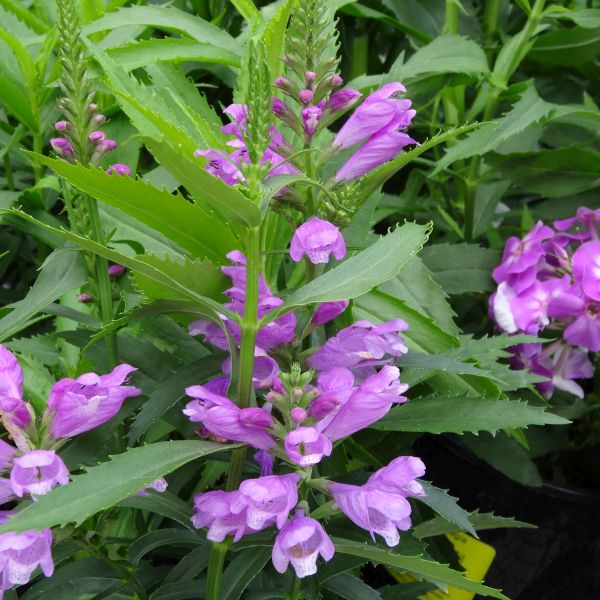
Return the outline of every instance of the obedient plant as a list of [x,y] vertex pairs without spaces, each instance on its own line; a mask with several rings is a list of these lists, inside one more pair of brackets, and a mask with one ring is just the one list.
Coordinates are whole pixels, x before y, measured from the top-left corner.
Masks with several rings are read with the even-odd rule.
[[537,335],[544,332],[558,339],[544,343],[521,344],[513,349],[515,363],[546,379],[537,386],[549,398],[555,387],[583,398],[584,392],[576,380],[593,378],[595,370],[588,354],[600,352],[600,243],[599,239],[600,211],[580,207],[574,217],[554,222],[554,228],[538,222],[524,238],[510,237],[506,243],[502,262],[492,273],[499,287],[490,300],[491,310],[498,327],[511,334],[519,332]]

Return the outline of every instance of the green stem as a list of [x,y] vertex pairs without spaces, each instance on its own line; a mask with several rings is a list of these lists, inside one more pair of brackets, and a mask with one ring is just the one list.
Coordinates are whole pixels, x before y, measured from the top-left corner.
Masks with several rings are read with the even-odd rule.
[[458,34],[459,6],[456,0],[446,0],[445,7],[445,25],[447,32],[453,35]]
[[221,586],[222,572],[225,559],[230,541],[226,540],[223,542],[213,542],[208,564],[206,592],[206,600],[221,600]]
[[486,41],[489,42],[492,40],[498,29],[498,25],[501,5],[501,0],[487,0],[484,11],[483,25]]
[[[33,132],[33,149],[35,153],[42,154],[43,146],[41,133],[37,132]],[[33,164],[34,174],[34,178],[36,184],[41,180],[43,174],[42,165],[38,161],[34,161]]]
[[6,186],[10,191],[14,191],[15,187],[14,186],[14,179],[12,166],[10,162],[10,158],[7,152],[3,159],[3,163],[4,167],[6,182]]

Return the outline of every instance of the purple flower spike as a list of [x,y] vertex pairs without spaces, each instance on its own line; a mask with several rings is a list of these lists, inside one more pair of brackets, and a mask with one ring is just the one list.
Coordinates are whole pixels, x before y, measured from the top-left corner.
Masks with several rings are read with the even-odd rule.
[[0,563],[2,567],[2,583],[0,591],[9,589],[14,586],[27,584],[38,565],[46,577],[50,577],[54,571],[54,565],[51,554],[52,538],[52,533],[50,529],[44,529],[39,532],[32,530],[19,533],[8,532],[0,535]]
[[301,225],[295,232],[292,239],[290,247],[290,256],[295,262],[299,262],[305,254],[313,264],[327,263],[331,253],[337,260],[341,260],[346,254],[346,248],[344,239],[338,228],[329,222],[319,218],[314,217]]
[[600,242],[593,241],[582,244],[575,252],[572,259],[573,265],[573,274],[576,281],[580,283],[583,290],[586,295],[593,300],[600,301]]
[[117,163],[110,166],[105,172],[109,175],[130,176],[132,172],[130,167],[124,164]]
[[242,508],[246,507],[246,522],[249,528],[258,531],[274,524],[281,530],[287,520],[290,512],[298,501],[297,487],[301,477],[294,473],[289,475],[261,477],[256,479],[249,479],[242,482],[239,489],[240,494],[232,506],[233,512],[239,512]]
[[320,304],[313,315],[312,322],[315,325],[322,325],[334,319],[346,310],[349,304],[348,299],[336,302],[328,302]]
[[22,400],[23,384],[23,372],[16,358],[5,346],[0,344],[0,413],[13,424],[22,429],[28,425],[31,420],[31,416],[24,401]]
[[247,408],[241,409],[227,398],[211,392],[206,386],[197,385],[186,388],[186,394],[195,399],[187,404],[183,412],[192,422],[201,422],[207,430],[213,434],[226,439],[249,444],[258,449],[266,450],[272,447],[275,442],[268,430],[274,422],[273,417],[262,408]]
[[338,171],[335,176],[336,181],[351,181],[360,177],[370,171],[391,160],[397,156],[402,149],[411,144],[417,144],[417,142],[404,132],[394,131],[384,131],[373,136],[358,149]]
[[275,568],[279,573],[284,573],[291,562],[297,576],[301,578],[313,575],[317,572],[317,560],[319,553],[325,561],[330,561],[335,552],[335,547],[320,523],[310,517],[305,517],[303,511],[299,510],[294,517],[285,524],[276,537],[272,554],[272,561]]
[[323,456],[330,456],[332,449],[332,444],[330,440],[313,427],[300,427],[289,432],[285,438],[285,451],[289,459],[293,462],[303,467],[311,466],[320,462]]
[[323,429],[323,433],[332,441],[341,439],[369,426],[382,418],[391,408],[394,404],[407,402],[407,398],[400,395],[408,389],[408,385],[399,382],[399,368],[387,364],[377,373],[368,377],[360,387],[356,390],[327,423]]
[[74,152],[71,143],[68,139],[61,137],[56,138],[51,138],[50,143],[54,151],[60,156],[64,156],[68,157],[72,156]]
[[33,498],[46,494],[57,485],[66,485],[69,481],[69,473],[61,458],[54,451],[40,450],[31,450],[22,456],[15,458],[10,476],[10,484],[13,491],[18,497],[22,497],[26,493],[31,494]]
[[194,503],[195,513],[191,520],[194,526],[199,529],[204,527],[208,527],[207,539],[217,542],[223,541],[227,535],[234,535],[233,541],[236,542],[248,533],[254,532],[246,526],[246,507],[235,514],[232,510],[233,503],[239,502],[240,491],[228,492],[217,490],[195,495]]
[[137,369],[127,364],[120,364],[110,374],[100,375],[93,373],[87,373],[74,380],[68,378],[58,381],[52,388],[48,401],[47,410],[53,417],[50,432],[53,437],[57,438],[72,437],[95,428],[112,418],[120,409],[125,399],[131,397],[139,396],[142,392],[139,388],[123,385],[130,373]]

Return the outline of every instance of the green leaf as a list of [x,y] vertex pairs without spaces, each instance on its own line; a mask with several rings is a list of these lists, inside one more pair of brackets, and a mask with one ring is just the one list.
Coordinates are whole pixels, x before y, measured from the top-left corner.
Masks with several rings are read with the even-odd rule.
[[386,586],[379,589],[381,594],[382,600],[415,600],[415,598],[420,598],[425,597],[428,592],[432,592],[436,590],[436,586],[430,583],[424,582],[408,582],[390,586]]
[[273,311],[269,316],[270,321],[283,312],[288,312],[299,306],[320,302],[327,302],[353,298],[363,295],[379,284],[396,276],[407,261],[419,251],[427,239],[430,231],[430,226],[419,225],[415,223],[406,223],[380,239],[372,245],[349,258],[339,265],[291,294],[279,311]]
[[240,14],[248,21],[254,19],[261,23],[263,17],[256,7],[252,0],[232,0],[232,3]]
[[458,531],[466,531],[477,537],[475,530],[469,519],[469,513],[458,505],[458,499],[448,494],[448,491],[438,488],[427,482],[421,481],[426,493],[425,497],[418,499],[431,508],[447,522],[451,523],[458,527]]
[[141,25],[178,33],[192,38],[199,42],[224,48],[236,53],[241,53],[241,44],[224,30],[198,17],[171,6],[167,7],[159,6],[129,6],[107,14],[84,27],[83,34],[85,36],[119,27],[135,25]]
[[102,169],[88,168],[78,164],[71,164],[61,159],[54,159],[30,152],[26,153],[49,167],[80,190],[132,216],[151,227],[186,250],[195,258],[207,258],[216,264],[223,264],[227,253],[239,246],[239,242],[227,226],[198,206],[187,201],[179,194],[174,195],[159,189],[141,179],[135,179],[131,177],[109,176]]
[[119,502],[118,506],[138,509],[151,512],[181,524],[188,529],[195,529],[191,523],[192,509],[191,505],[185,502],[175,495],[168,491],[158,493],[152,490],[148,490],[147,495],[133,495]]
[[212,64],[221,64],[236,67],[240,65],[240,58],[238,53],[232,51],[227,48],[183,38],[179,39],[168,37],[161,39],[152,39],[133,42],[124,46],[108,49],[107,54],[127,71],[131,71],[138,68],[144,67],[153,62],[196,62]]
[[371,427],[375,429],[385,431],[401,431],[439,433],[449,432],[456,433],[488,431],[493,434],[499,430],[526,427],[530,425],[568,425],[567,420],[546,411],[541,407],[532,406],[523,401],[459,396],[437,396],[433,395],[414,399],[405,404],[393,409],[381,420]]
[[136,566],[144,556],[153,550],[163,546],[177,544],[192,545],[207,545],[206,539],[197,532],[179,528],[166,528],[148,532],[135,540],[129,547],[128,552],[128,561]]
[[[261,39],[265,43],[267,50],[267,57],[271,79],[273,81],[283,74],[284,64],[281,58],[285,53],[285,36],[288,22],[295,0],[285,0],[266,24],[261,34]],[[251,2],[251,0],[242,0],[247,1]]]
[[[468,519],[473,529],[477,531],[499,528],[536,528],[536,526],[516,520],[511,517],[505,517],[497,516],[493,513],[480,513],[476,511],[468,515]],[[413,533],[417,538],[421,539],[461,531],[458,527],[440,515],[433,518],[418,525],[414,528]]]
[[501,175],[513,181],[520,190],[539,194],[550,198],[568,196],[600,186],[600,153],[593,150],[577,147],[566,147],[557,149],[546,149],[502,155],[494,153],[486,155],[486,162]]
[[571,21],[581,27],[594,29],[600,27],[600,9],[596,8],[569,10],[561,6],[561,10],[547,12],[544,16],[558,19]]
[[322,589],[329,591],[346,600],[355,600],[360,598],[362,600],[381,600],[381,596],[379,592],[361,581],[360,579],[347,573],[340,573],[321,584]]
[[7,524],[0,527],[0,532],[12,531],[19,532],[31,529],[40,530],[48,527],[63,526],[69,523],[81,524],[88,518],[96,513],[109,508],[161,477],[196,459],[218,451],[227,450],[239,446],[212,443],[204,440],[161,442],[129,450],[96,467],[89,468],[84,474],[74,476],[68,485],[57,487],[10,518]]
[[202,579],[166,584],[160,587],[152,593],[152,600],[202,600],[206,597],[205,593],[206,589],[206,580]]
[[479,583],[474,582],[467,578],[460,572],[452,570],[448,566],[428,560],[419,556],[406,556],[395,554],[392,550],[380,548],[372,545],[339,538],[332,538],[338,552],[366,558],[374,562],[379,563],[409,572],[420,579],[456,587],[501,600],[509,600],[499,591]]
[[435,38],[432,42],[416,51],[404,64],[394,64],[390,70],[389,78],[392,80],[401,81],[410,87],[410,82],[418,80],[428,76],[449,73],[465,74],[474,77],[480,77],[489,73],[489,69],[484,51],[477,43],[462,36],[445,34]]
[[224,571],[222,577],[222,586],[220,600],[239,600],[247,587],[257,575],[261,572],[267,561],[271,558],[272,548],[251,548],[238,553]]
[[545,66],[553,67],[562,66],[583,66],[583,63],[596,60],[600,51],[600,27],[587,28],[577,27],[563,28],[538,36],[527,58],[540,63]]
[[74,289],[81,287],[87,281],[87,274],[82,255],[76,248],[65,248],[53,251],[46,260],[38,277],[24,299],[12,305],[12,310],[0,320],[0,341],[8,339],[27,326],[33,317],[57,299]]
[[421,251],[421,257],[426,266],[431,270],[433,278],[448,294],[459,294],[473,292],[480,293],[489,292],[496,287],[491,275],[492,270],[500,263],[501,256],[499,252],[473,244],[443,244],[429,244]]

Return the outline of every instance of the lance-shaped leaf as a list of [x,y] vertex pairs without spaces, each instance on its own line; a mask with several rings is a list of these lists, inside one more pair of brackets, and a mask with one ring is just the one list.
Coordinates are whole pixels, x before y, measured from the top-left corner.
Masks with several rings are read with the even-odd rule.
[[280,309],[269,314],[266,321],[272,320],[284,312],[288,312],[299,306],[315,303],[338,301],[363,295],[381,283],[395,277],[400,271],[405,263],[420,250],[427,239],[432,226],[413,223],[406,223],[380,239],[369,247],[346,260],[342,263],[291,294]]
[[385,431],[429,432],[437,434],[445,432],[457,433],[486,431],[492,433],[502,429],[525,428],[531,425],[567,425],[569,421],[547,411],[542,407],[533,406],[521,401],[461,396],[427,396],[414,399],[402,406],[391,410],[384,418],[372,426],[372,428]]
[[160,442],[142,447],[131,449],[122,454],[113,456],[111,460],[89,469],[83,474],[74,476],[68,485],[56,488],[16,514],[4,525],[0,527],[0,533],[8,531],[18,532],[32,529],[39,530],[50,527],[63,526],[69,523],[81,524],[92,515],[109,508],[148,485],[160,477],[164,476],[191,461],[212,453],[238,447],[238,445],[227,445],[197,440]]
[[509,600],[500,591],[468,579],[461,573],[451,569],[446,565],[434,562],[421,556],[408,556],[397,554],[391,549],[383,548],[368,544],[340,538],[332,538],[337,552],[350,555],[363,557],[371,561],[409,572],[419,579],[425,580],[456,587],[486,596],[496,598],[500,600]]
[[190,203],[179,194],[171,194],[165,190],[159,189],[144,180],[130,177],[110,176],[100,169],[85,167],[79,164],[71,164],[61,159],[54,159],[35,153],[26,153],[52,169],[74,186],[85,193],[130,215],[153,228],[186,250],[195,258],[207,258],[216,264],[222,264],[228,252],[239,247],[240,243],[227,225],[202,209],[199,205]]

